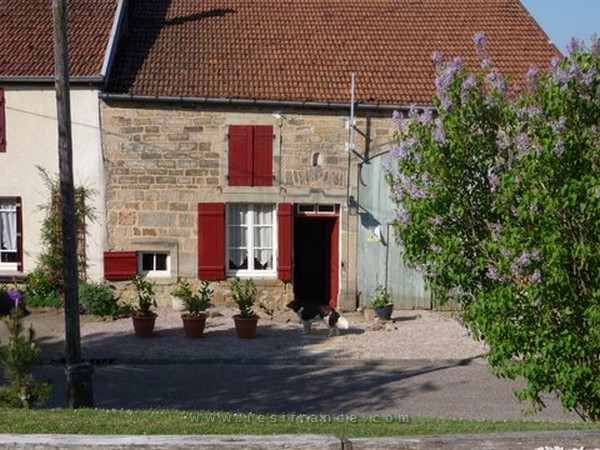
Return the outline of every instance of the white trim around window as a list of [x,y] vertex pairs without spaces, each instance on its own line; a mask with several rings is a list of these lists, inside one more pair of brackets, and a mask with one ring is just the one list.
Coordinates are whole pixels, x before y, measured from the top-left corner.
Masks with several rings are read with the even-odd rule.
[[259,204],[234,203],[226,205],[226,244],[225,259],[227,276],[254,277],[277,277],[276,262],[277,250],[277,217],[275,204]]
[[169,252],[156,252],[140,251],[137,255],[138,273],[143,274],[149,277],[171,277],[171,257]]

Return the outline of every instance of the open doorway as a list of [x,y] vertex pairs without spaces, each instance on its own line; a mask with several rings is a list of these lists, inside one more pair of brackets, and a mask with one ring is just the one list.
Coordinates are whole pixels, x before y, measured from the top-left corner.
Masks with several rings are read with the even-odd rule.
[[296,299],[309,304],[329,304],[334,307],[337,305],[339,260],[338,251],[338,217],[332,216],[306,215],[295,216],[294,227],[294,295]]

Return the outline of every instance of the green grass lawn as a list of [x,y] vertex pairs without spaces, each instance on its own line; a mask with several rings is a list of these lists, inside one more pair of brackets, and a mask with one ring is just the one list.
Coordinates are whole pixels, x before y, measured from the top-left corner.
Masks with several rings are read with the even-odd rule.
[[39,409],[33,410],[0,409],[0,430],[5,433],[106,434],[130,434],[134,435],[165,434],[190,435],[195,434],[249,434],[253,435],[276,434],[326,434],[341,437],[357,437],[473,433],[566,430],[591,430],[600,431],[600,423],[558,423],[527,421],[483,421],[381,416],[278,415],[253,415],[216,412],[167,410]]

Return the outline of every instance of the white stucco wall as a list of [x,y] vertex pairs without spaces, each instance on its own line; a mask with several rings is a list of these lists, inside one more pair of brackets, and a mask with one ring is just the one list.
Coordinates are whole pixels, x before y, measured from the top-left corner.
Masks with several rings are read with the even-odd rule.
[[[24,271],[28,272],[35,267],[40,251],[40,228],[44,216],[38,206],[48,204],[49,193],[37,168],[41,167],[54,176],[58,176],[58,149],[55,93],[53,87],[14,87],[5,85],[6,141],[6,153],[0,153],[0,196],[8,197],[17,196],[22,197]],[[97,220],[93,223],[87,222],[87,239],[88,273],[89,279],[100,280],[103,274],[102,258],[106,236],[104,221],[106,216],[104,208],[105,189],[98,101],[98,91],[87,88],[80,88],[71,86],[71,104],[74,181],[76,186],[83,186],[94,191],[90,200]]]

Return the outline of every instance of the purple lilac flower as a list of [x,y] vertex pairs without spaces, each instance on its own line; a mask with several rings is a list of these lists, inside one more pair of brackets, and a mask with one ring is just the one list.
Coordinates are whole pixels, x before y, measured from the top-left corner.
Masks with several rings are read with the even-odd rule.
[[400,130],[402,129],[403,117],[402,113],[397,110],[393,112],[392,119],[395,129]]
[[572,38],[568,44],[567,47],[567,52],[571,55],[579,51],[583,48],[583,42],[575,38]]
[[510,138],[507,134],[503,134],[499,136],[498,136],[496,140],[496,146],[497,146],[499,150],[503,151],[507,150],[510,147],[511,143]]
[[531,263],[529,251],[525,250],[517,260],[516,263],[520,267],[526,267]]
[[437,69],[441,70],[441,67],[443,63],[443,56],[441,52],[437,51],[436,51],[432,53],[431,58],[436,68]]
[[529,280],[532,285],[536,285],[540,283],[541,281],[541,274],[539,269],[535,269],[535,271],[529,276]]
[[529,69],[526,74],[526,78],[528,83],[529,88],[533,90],[537,87],[539,80],[540,75],[540,71],[538,67],[534,65],[529,68]]
[[593,89],[593,84],[595,80],[597,75],[597,71],[595,67],[592,66],[585,72],[581,75],[581,83],[589,89]]
[[511,271],[514,276],[519,278],[523,276],[523,271],[521,267],[515,262],[511,264]]
[[502,224],[497,222],[490,225],[492,230],[492,231],[498,234],[502,232],[503,228]]
[[523,155],[527,155],[529,154],[531,149],[530,147],[531,145],[530,140],[527,134],[525,133],[520,133],[516,138],[516,143],[518,151]]
[[438,215],[434,217],[430,219],[429,219],[428,223],[435,226],[439,226],[443,224],[444,221],[442,216]]
[[566,84],[567,83],[569,79],[569,75],[568,74],[562,67],[557,65],[554,69],[553,68],[552,75],[553,81],[557,84],[562,86]]
[[410,119],[417,120],[419,117],[419,113],[417,108],[416,105],[412,104],[410,107],[408,114],[408,118]]
[[540,250],[537,248],[533,248],[530,253],[530,256],[532,260],[539,261],[541,257]]
[[592,52],[597,53],[595,54],[600,54],[600,38],[593,38],[591,44],[591,48]]
[[500,179],[498,175],[492,170],[491,169],[488,173],[488,180],[490,187],[492,191],[496,191],[500,184]]
[[537,213],[539,212],[539,208],[537,202],[538,201],[533,201],[530,205],[530,209],[533,213]]
[[428,125],[431,123],[432,119],[433,112],[432,108],[426,108],[420,116],[419,118],[420,122],[424,125]]
[[438,96],[442,103],[442,107],[446,110],[452,109],[453,104],[448,94],[448,91],[456,75],[462,67],[462,60],[457,57],[451,62],[448,62],[445,66],[445,70],[436,77],[435,84]]
[[437,254],[441,254],[442,252],[442,248],[434,244],[433,244],[429,247],[431,251]]
[[561,138],[554,144],[553,149],[553,153],[558,157],[562,156],[565,150],[564,141],[561,136]]
[[409,212],[402,206],[400,206],[396,209],[395,214],[396,212],[396,217],[400,222],[403,225],[410,225],[411,222],[411,218]]
[[409,140],[403,140],[398,144],[393,146],[391,150],[391,156],[397,160],[404,160],[407,158],[409,147],[410,149],[411,144]]
[[461,101],[464,105],[467,102],[469,94],[476,84],[476,80],[474,76],[471,73],[463,82],[461,87],[461,91],[460,98],[461,96]]
[[481,63],[481,68],[487,71],[491,69],[493,65],[490,59],[488,58],[484,58]]
[[486,38],[485,33],[481,32],[477,32],[473,37],[473,41],[475,46],[476,51],[479,56],[483,56],[485,54],[486,50]]
[[493,265],[489,264],[490,265],[487,265],[486,277],[492,280],[496,281],[500,280],[500,275],[498,271]]
[[492,68],[490,72],[486,77],[486,81],[487,81],[491,88],[500,93],[505,94],[507,90],[507,84],[505,78],[501,74],[496,68]]
[[565,130],[566,124],[566,120],[567,120],[565,116],[563,116],[556,120],[552,121],[551,124],[552,129],[555,134],[560,134]]
[[508,258],[510,255],[510,253],[507,248],[506,248],[502,246],[500,249],[500,252],[504,258]]
[[443,123],[441,119],[437,118],[435,120],[435,127],[433,135],[435,142],[441,145],[445,144],[446,142],[445,133]]

